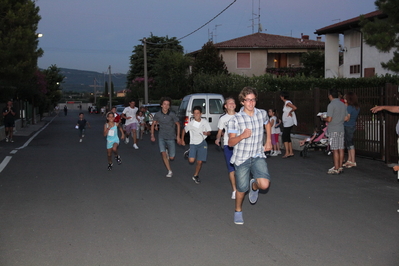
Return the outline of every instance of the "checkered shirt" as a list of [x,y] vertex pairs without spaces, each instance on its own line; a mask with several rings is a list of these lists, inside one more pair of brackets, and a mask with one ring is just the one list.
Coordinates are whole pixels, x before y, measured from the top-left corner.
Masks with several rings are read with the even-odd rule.
[[257,157],[266,158],[264,151],[263,141],[264,137],[264,126],[269,122],[269,118],[265,110],[255,108],[253,116],[250,116],[243,111],[243,108],[231,118],[228,123],[228,133],[236,133],[238,137],[246,128],[253,130],[250,138],[243,139],[234,146],[233,155],[230,162],[238,166],[244,162],[248,159]]

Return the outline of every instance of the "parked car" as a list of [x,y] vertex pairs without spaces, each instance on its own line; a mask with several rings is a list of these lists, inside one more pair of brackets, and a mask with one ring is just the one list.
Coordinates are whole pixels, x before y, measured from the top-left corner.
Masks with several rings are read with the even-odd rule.
[[211,134],[216,136],[218,129],[217,127],[220,116],[224,113],[223,106],[224,102],[224,98],[221,94],[207,93],[195,93],[197,94],[186,95],[183,99],[178,110],[178,116],[181,123],[182,129],[186,126],[193,117],[192,111],[193,107],[198,106],[202,106],[202,118],[208,121],[212,129]]

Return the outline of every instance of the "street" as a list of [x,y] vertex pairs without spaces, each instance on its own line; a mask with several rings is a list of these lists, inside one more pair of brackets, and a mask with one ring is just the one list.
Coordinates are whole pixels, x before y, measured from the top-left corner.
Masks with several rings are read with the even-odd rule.
[[316,151],[309,151],[309,158],[301,158],[298,151],[293,158],[269,157],[267,161],[272,179],[270,189],[260,193],[258,202],[251,206],[246,195],[243,208],[244,225],[235,225],[233,221],[234,205],[223,153],[212,141],[208,142],[208,161],[204,164],[200,175],[202,183],[197,186],[191,178],[195,165],[190,165],[183,155],[185,148],[178,145],[176,159],[171,164],[174,176],[166,179],[167,171],[162,162],[157,142],[151,143],[149,134],[138,142],[139,150],[133,148],[131,139],[128,145],[121,141],[119,151],[122,161],[121,166],[114,163],[113,171],[107,171],[106,142],[102,132],[105,118],[98,115],[83,113],[90,124],[82,143],[79,142],[78,131],[74,128],[78,119],[78,111],[70,111],[67,116],[47,117],[47,126],[23,148],[12,154],[15,149],[23,146],[31,136],[15,137],[15,143],[0,142],[0,162],[7,156],[13,156],[0,174],[0,265],[10,266],[37,265],[255,265],[399,265],[399,185],[396,174],[382,162],[364,158],[357,158],[358,167],[345,170],[343,174],[334,176],[325,174],[332,165],[332,157]]

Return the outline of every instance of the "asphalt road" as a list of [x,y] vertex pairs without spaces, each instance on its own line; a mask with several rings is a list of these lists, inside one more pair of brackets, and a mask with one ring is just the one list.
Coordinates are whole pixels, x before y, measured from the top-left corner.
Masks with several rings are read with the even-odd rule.
[[169,179],[160,157],[157,144],[151,143],[147,134],[138,144],[139,150],[121,142],[120,153],[123,163],[107,171],[105,140],[101,133],[104,120],[100,115],[85,115],[92,127],[87,130],[85,140],[80,144],[75,126],[78,116],[77,111],[70,111],[67,117],[46,118],[47,126],[24,146],[32,135],[15,137],[15,143],[0,142],[0,161],[9,156],[9,162],[0,174],[0,265],[233,265],[399,265],[399,184],[394,173],[381,162],[358,157],[358,167],[346,170],[342,175],[328,176],[325,171],[332,166],[331,158],[319,152],[309,152],[309,158],[301,158],[298,153],[292,158],[271,157],[267,159],[272,181],[270,189],[260,194],[257,204],[251,205],[246,197],[243,208],[245,225],[233,224],[234,201],[230,199],[231,191],[222,152],[210,141],[208,159],[200,174],[203,183],[196,185],[190,178],[195,169],[183,157],[184,147],[178,147],[176,160],[171,164],[175,175]]

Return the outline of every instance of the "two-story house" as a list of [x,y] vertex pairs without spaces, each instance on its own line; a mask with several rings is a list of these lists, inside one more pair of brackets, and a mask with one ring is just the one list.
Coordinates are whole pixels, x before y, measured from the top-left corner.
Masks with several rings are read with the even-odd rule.
[[[370,77],[376,75],[395,74],[381,67],[381,62],[386,62],[393,57],[393,52],[385,53],[380,52],[374,47],[367,45],[364,41],[360,26],[359,27],[360,17],[359,16],[316,30],[315,34],[321,35],[325,35],[325,78],[336,77],[356,78],[361,77]],[[375,19],[373,18],[383,19],[388,16],[380,11],[375,11],[364,15],[364,18],[369,19]],[[339,59],[341,53],[343,57],[343,63],[341,66]],[[340,40],[343,35],[343,44],[340,45]]]
[[[222,56],[228,71],[232,73],[249,76],[253,75],[257,76],[265,74],[267,68],[297,67],[301,67],[300,60],[301,55],[310,51],[320,50],[324,52],[324,43],[320,38],[317,40],[310,40],[308,35],[304,35],[300,38],[296,38],[284,36],[261,33],[255,33],[253,34],[214,44],[218,51],[220,56]],[[194,58],[199,51],[190,53]]]

